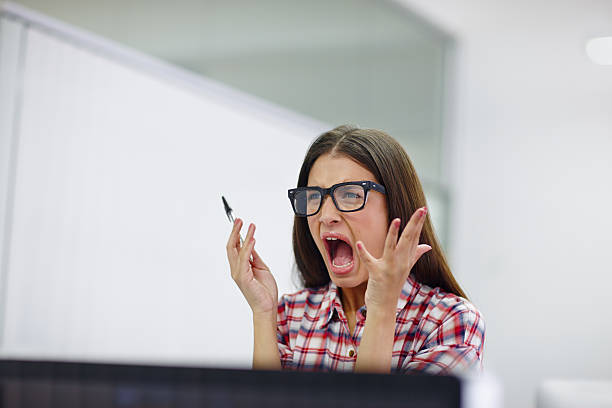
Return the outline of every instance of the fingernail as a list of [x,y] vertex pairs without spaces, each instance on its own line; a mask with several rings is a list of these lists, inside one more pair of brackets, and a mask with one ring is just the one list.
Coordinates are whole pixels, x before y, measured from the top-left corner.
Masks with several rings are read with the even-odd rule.
[[359,242],[358,241],[357,246],[359,250],[363,250],[363,246],[361,242]]
[[401,219],[397,218],[395,221],[395,228],[398,229],[400,228],[401,223]]
[[427,207],[423,207],[421,214],[421,217],[424,217],[427,213]]

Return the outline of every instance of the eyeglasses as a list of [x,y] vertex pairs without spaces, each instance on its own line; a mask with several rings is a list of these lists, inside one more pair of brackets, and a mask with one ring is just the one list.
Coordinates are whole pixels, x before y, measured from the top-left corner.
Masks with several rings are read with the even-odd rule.
[[297,216],[304,217],[314,215],[318,213],[326,196],[330,195],[337,209],[342,212],[350,212],[362,210],[366,204],[368,192],[374,190],[386,194],[385,186],[369,181],[355,181],[353,182],[345,182],[333,185],[329,188],[313,187],[300,187],[288,190],[288,195],[294,211]]

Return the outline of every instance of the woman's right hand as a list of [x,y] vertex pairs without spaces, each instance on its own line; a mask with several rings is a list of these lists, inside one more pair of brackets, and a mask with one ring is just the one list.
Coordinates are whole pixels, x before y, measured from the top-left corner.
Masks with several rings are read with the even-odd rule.
[[231,275],[246,299],[254,314],[266,314],[270,313],[276,315],[276,311],[278,299],[278,289],[274,278],[269,269],[254,249],[255,241],[254,237],[255,225],[250,225],[244,242],[244,246],[241,246],[240,239],[240,230],[243,224],[242,219],[236,219],[226,247],[228,260],[230,265]]

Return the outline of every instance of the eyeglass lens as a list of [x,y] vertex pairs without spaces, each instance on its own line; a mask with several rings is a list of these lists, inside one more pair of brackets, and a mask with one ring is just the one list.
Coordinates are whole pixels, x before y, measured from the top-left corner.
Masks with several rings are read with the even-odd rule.
[[[350,211],[358,209],[363,206],[365,197],[365,191],[362,185],[344,185],[336,188],[333,193],[334,198],[338,209],[342,211]],[[303,215],[311,215],[317,212],[321,204],[321,193],[315,189],[305,189],[296,193],[294,199],[296,212]]]

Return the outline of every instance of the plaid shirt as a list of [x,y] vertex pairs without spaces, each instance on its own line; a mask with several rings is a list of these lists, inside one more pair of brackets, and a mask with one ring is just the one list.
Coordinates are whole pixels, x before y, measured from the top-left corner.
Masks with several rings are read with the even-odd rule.
[[[398,372],[417,370],[440,374],[458,374],[472,369],[481,370],[485,330],[484,321],[479,311],[465,299],[419,283],[410,276],[404,285],[397,304],[395,338],[392,352],[391,371]],[[337,286],[331,282],[325,286],[313,289],[305,289],[293,294],[282,296],[279,302],[277,320],[277,337],[282,367],[288,369],[326,371],[353,371],[355,364],[367,314],[364,306],[357,311],[355,334],[350,334],[347,320],[341,304]]]

